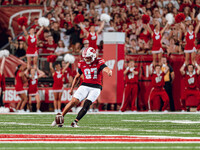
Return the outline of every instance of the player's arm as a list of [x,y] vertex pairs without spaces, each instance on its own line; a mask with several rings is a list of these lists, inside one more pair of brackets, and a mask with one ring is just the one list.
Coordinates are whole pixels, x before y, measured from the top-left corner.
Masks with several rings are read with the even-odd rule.
[[170,25],[167,23],[163,29],[161,31],[161,36],[165,31]]
[[37,71],[39,74],[38,78],[45,77],[45,73],[38,68],[37,67]]
[[1,76],[3,73],[5,63],[5,59],[7,58],[3,57],[2,60],[0,70]]
[[185,37],[186,35],[187,34],[185,25],[181,22],[180,25],[181,28],[183,33],[185,33]]
[[149,24],[147,24],[147,29],[150,33],[152,37],[153,36],[153,32]]
[[36,34],[36,38],[38,39],[38,37],[41,33],[44,28],[43,25]]
[[76,75],[72,83],[72,84],[69,94],[72,95],[73,95],[73,90],[75,86],[77,83],[78,80],[79,82],[79,79],[82,73],[80,74],[79,72],[82,70],[79,70]]
[[112,76],[112,71],[109,67],[105,66],[107,67],[104,67],[102,71],[107,73],[109,75],[107,76]]
[[100,26],[100,27],[96,33],[97,33],[97,36],[103,29],[105,24],[105,20],[104,22],[103,20]]
[[184,70],[186,65],[184,63],[180,69],[181,75],[184,75],[185,74],[185,70]]
[[138,70],[134,70],[132,71],[134,75],[138,75],[139,73],[139,71]]
[[24,25],[22,27],[26,40],[28,37],[28,33]]
[[166,64],[165,69],[165,71],[163,71],[165,75],[169,70],[169,68]]
[[123,74],[126,75],[128,72],[130,68],[128,67],[124,70]]
[[87,36],[86,37],[90,36],[89,35],[89,32],[84,28],[82,23],[79,24],[79,25],[81,29],[82,31],[83,29],[84,34],[85,32]]
[[195,28],[195,34],[196,36],[198,32],[200,27],[200,21],[198,21],[198,23],[196,27]]
[[63,69],[62,70],[63,75],[65,71],[69,66],[69,61]]
[[55,71],[53,67],[53,63],[51,62],[50,61],[49,66],[50,70],[53,75]]
[[200,72],[200,66],[198,65],[196,65],[197,69],[197,73],[199,76]]
[[173,82],[175,78],[175,73],[173,72],[175,71],[171,72],[171,77],[172,81],[170,82]]
[[148,70],[149,74],[152,75],[153,71],[153,63],[151,63]]

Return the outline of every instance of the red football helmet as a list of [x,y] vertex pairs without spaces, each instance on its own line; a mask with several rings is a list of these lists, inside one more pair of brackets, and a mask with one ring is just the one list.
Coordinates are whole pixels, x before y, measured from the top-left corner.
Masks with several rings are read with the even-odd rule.
[[[96,56],[96,50],[94,48],[90,47],[86,48],[85,48],[82,53],[82,56],[87,64],[89,64],[93,62],[95,60]],[[88,60],[89,57],[90,60]]]

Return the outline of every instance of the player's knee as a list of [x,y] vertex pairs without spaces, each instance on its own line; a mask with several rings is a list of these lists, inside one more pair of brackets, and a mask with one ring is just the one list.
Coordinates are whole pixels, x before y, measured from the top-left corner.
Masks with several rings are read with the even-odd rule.
[[78,99],[74,98],[72,98],[71,103],[72,106],[78,105],[79,101]]
[[89,110],[90,106],[92,103],[92,101],[86,99],[84,103],[83,107],[87,112]]

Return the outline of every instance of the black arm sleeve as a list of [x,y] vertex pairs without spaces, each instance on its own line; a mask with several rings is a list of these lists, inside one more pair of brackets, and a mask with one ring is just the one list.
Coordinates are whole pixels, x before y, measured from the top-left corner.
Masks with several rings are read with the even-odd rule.
[[81,76],[82,72],[80,68],[79,69],[78,67],[78,72]]
[[104,64],[100,66],[100,71],[104,69],[104,68],[108,66],[105,64]]

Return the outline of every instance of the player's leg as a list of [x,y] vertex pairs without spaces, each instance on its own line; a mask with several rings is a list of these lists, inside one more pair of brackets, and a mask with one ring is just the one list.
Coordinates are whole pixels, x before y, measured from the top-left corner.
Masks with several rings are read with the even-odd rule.
[[162,52],[160,53],[158,53],[158,64],[161,65]]
[[39,94],[37,94],[35,95],[36,103],[37,112],[41,112],[40,109],[40,104],[41,106]]
[[38,56],[34,56],[33,59],[33,68],[36,69],[37,69],[37,66]]
[[61,102],[62,92],[59,92],[58,95],[58,101],[57,99],[58,107],[58,111],[60,114],[61,110]]
[[23,94],[20,94],[20,98],[22,99],[22,103],[20,109],[20,110],[24,109],[24,108],[27,103],[27,97],[25,93],[21,93]]
[[132,91],[132,97],[131,110],[133,111],[137,111],[137,101],[138,89],[138,85],[137,84],[133,84]]
[[152,88],[149,95],[148,102],[148,107],[149,111],[152,111],[152,106],[153,100],[156,95],[156,93],[154,89],[155,88]]
[[20,107],[22,103],[22,97],[21,99],[20,94],[17,95],[19,96],[21,100],[19,101],[17,105],[16,110],[20,110]]
[[188,94],[187,90],[186,90],[182,93],[180,101],[181,103],[181,109],[182,111],[186,111],[187,110],[186,107],[186,101],[185,103],[187,96],[187,92]]
[[168,109],[169,105],[169,98],[165,90],[161,92],[160,95],[164,103],[162,109],[162,111],[166,111]]
[[30,69],[31,67],[31,57],[27,56],[27,69]]
[[195,90],[194,92],[193,90],[193,95],[195,96],[198,101],[197,107],[197,111],[200,111],[200,91],[199,90]]
[[57,113],[58,111],[58,96],[59,96],[58,92],[54,92],[54,112]]
[[71,125],[73,127],[78,127],[77,125],[78,121],[80,121],[85,115],[89,109],[91,104],[98,98],[101,92],[101,90],[97,88],[93,88],[89,87],[88,90],[89,88],[89,93],[84,103],[83,107],[79,112],[75,120],[74,119],[74,123],[73,121]]
[[82,102],[87,96],[89,92],[89,88],[86,86],[80,86],[74,94],[71,101],[66,105],[62,113],[62,114],[64,117],[66,113],[70,111],[71,108],[79,104],[79,102]]
[[189,62],[190,58],[190,53],[185,53],[185,64],[188,65],[190,61]]
[[[63,110],[62,114],[63,118],[71,109],[73,107],[79,104],[79,102],[83,101],[87,96],[89,92],[88,88],[85,86],[80,86],[74,94],[71,101],[67,104]],[[52,126],[56,126],[56,124],[55,120],[54,120],[51,125]]]
[[193,65],[196,65],[196,59],[195,61],[196,57],[196,52],[192,52],[191,55],[191,61]]
[[27,112],[30,112],[32,109],[32,96],[29,95],[28,97],[27,108]]
[[153,65],[155,66],[156,65],[157,55],[156,53],[151,54],[153,55]]
[[128,99],[130,95],[132,90],[130,85],[128,83],[125,88],[124,95],[123,94],[123,99],[120,110],[123,112],[127,109],[129,103]]

